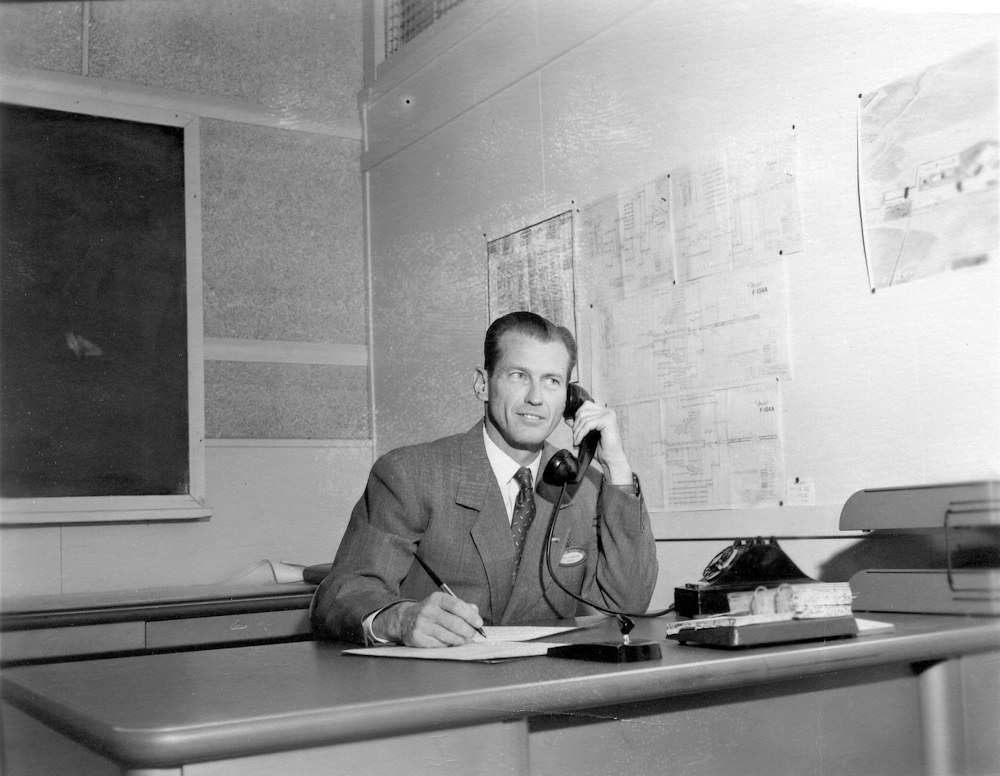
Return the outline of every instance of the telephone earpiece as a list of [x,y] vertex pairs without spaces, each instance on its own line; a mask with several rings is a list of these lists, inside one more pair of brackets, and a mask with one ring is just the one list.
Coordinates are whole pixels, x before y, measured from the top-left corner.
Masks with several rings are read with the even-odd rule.
[[547,464],[542,476],[543,482],[556,487],[561,487],[577,480],[581,469],[578,461],[568,449],[562,449],[553,455]]
[[[558,487],[571,483],[581,482],[595,454],[600,438],[600,431],[591,431],[584,438],[579,447],[579,459],[566,449],[559,450],[549,461],[542,475],[543,481],[550,485]],[[577,383],[570,383],[567,387],[567,399],[563,415],[564,419],[572,419],[584,402],[593,400],[588,392]]]

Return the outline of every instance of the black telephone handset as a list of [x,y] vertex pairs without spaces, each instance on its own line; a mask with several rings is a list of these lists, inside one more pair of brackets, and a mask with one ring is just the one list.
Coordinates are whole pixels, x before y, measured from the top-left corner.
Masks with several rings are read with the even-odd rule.
[[[622,643],[600,642],[594,644],[578,643],[550,648],[548,655],[556,657],[614,662],[636,662],[660,658],[660,648],[656,642],[631,643],[628,635],[635,625],[632,618],[661,616],[673,610],[673,605],[660,611],[632,613],[609,607],[583,597],[565,585],[558,577],[552,556],[556,525],[567,485],[582,483],[600,441],[600,431],[593,430],[586,435],[579,446],[579,459],[568,450],[559,450],[549,461],[541,477],[546,484],[562,489],[554,500],[541,559],[540,574],[545,568],[554,583],[571,598],[601,612],[617,618],[622,636]],[[563,419],[573,419],[584,402],[593,400],[577,382],[567,385],[567,397]]]
[[[594,457],[600,438],[600,432],[595,430],[588,433],[579,446],[579,457],[574,456],[569,450],[560,450],[549,461],[543,473],[543,481],[556,487],[571,483],[581,482]],[[563,415],[564,419],[572,419],[585,401],[593,401],[587,391],[577,383],[570,383],[567,387],[567,397]]]

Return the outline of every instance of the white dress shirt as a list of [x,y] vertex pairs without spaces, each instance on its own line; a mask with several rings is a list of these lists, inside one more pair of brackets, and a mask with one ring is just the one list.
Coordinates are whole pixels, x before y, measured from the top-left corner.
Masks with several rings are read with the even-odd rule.
[[[509,455],[499,448],[488,435],[484,424],[483,433],[485,449],[505,503],[508,521],[512,521],[515,500],[521,487],[513,477],[522,465],[513,460]],[[531,480],[533,487],[537,486],[540,457],[540,452],[527,467],[531,472]]]

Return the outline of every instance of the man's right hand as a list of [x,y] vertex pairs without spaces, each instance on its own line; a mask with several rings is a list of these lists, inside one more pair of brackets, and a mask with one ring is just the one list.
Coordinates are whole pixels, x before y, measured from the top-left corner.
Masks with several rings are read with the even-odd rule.
[[403,602],[388,608],[379,613],[372,623],[372,633],[379,638],[415,647],[437,647],[459,645],[474,641],[478,636],[476,629],[482,627],[483,621],[476,606],[441,592],[435,592],[422,601]]

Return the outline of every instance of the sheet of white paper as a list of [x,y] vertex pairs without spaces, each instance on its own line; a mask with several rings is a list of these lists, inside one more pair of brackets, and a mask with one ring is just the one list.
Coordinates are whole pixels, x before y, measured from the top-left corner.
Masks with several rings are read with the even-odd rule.
[[855,621],[858,627],[859,635],[872,635],[890,633],[895,630],[895,626],[891,623],[860,618],[855,617]]
[[474,661],[498,660],[547,654],[548,648],[559,644],[531,640],[551,636],[584,627],[587,623],[564,626],[483,626],[487,636],[485,640],[478,637],[476,642],[462,646],[435,648],[419,648],[395,645],[350,649],[344,653],[383,657],[405,657],[423,659]]
[[484,626],[483,630],[486,634],[489,641],[506,642],[519,642],[548,637],[557,634],[576,629],[580,626],[526,626]]
[[401,646],[384,646],[343,650],[345,654],[352,654],[379,657],[410,658],[428,660],[477,661],[489,661],[534,656],[545,655],[549,648],[560,645],[554,643],[542,642],[520,642],[483,640],[459,646],[435,648],[425,648]]

